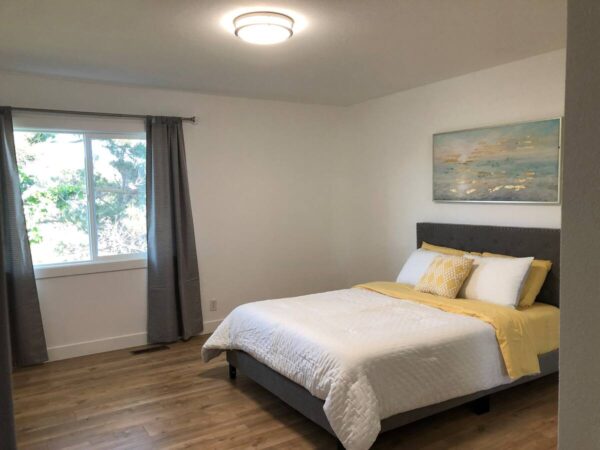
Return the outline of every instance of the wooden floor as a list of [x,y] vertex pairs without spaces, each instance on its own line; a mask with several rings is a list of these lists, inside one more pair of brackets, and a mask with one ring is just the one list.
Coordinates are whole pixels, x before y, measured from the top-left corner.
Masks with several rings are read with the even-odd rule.
[[[169,350],[135,356],[124,350],[51,363],[17,371],[14,376],[19,449],[234,449],[257,448],[286,449],[335,449],[335,439],[240,373],[235,383],[229,381],[223,356],[205,365],[200,359],[200,349],[204,339],[198,337],[188,342],[172,345]],[[481,416],[474,415],[464,406],[381,435],[373,449],[556,449],[557,427],[557,376],[551,376],[492,397],[492,412]]]

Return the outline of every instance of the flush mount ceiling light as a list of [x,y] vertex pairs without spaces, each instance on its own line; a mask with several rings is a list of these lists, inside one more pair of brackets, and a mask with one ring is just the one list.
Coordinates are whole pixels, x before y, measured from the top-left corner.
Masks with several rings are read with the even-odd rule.
[[290,38],[293,34],[294,20],[289,16],[284,14],[264,11],[247,13],[237,16],[233,21],[235,29],[235,35],[246,42],[259,45],[270,45],[283,42]]

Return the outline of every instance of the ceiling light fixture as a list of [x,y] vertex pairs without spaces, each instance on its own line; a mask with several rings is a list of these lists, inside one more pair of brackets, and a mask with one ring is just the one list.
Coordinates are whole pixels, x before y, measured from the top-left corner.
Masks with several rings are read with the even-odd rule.
[[289,16],[284,14],[273,12],[261,11],[247,13],[237,16],[233,21],[235,29],[235,35],[246,42],[259,45],[270,45],[283,42],[290,38],[293,34],[294,20]]

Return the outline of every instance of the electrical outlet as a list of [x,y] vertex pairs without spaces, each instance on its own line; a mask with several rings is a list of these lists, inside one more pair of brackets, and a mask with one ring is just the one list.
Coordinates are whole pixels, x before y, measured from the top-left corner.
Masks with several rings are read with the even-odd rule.
[[217,311],[217,300],[213,300],[215,299],[209,301],[209,310],[213,312],[216,311]]

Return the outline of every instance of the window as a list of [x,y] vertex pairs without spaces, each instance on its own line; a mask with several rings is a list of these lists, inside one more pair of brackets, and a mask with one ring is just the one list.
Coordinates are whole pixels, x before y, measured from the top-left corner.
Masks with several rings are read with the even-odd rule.
[[146,248],[146,160],[145,135],[138,133],[121,133],[115,134],[78,131],[64,131],[16,128],[15,141],[22,196],[34,265],[100,262],[145,258]]

